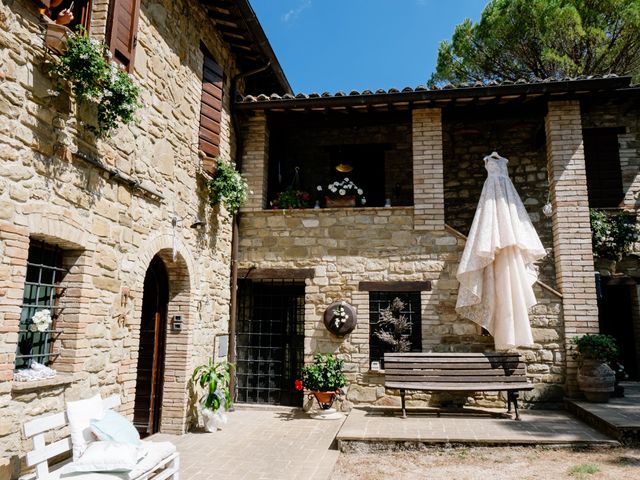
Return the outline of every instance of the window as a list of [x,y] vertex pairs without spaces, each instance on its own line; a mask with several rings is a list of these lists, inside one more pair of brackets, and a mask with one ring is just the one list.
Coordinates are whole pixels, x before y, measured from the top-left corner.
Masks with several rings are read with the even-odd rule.
[[51,18],[51,20],[60,22],[59,15],[65,10],[70,9],[73,15],[73,19],[69,22],[67,18],[62,20],[62,24],[73,30],[80,25],[86,30],[88,31],[90,27],[92,6],[93,0],[64,0],[60,1],[53,0],[48,2],[44,1],[42,3],[49,6],[45,8],[44,13]]
[[135,50],[137,43],[137,29],[139,13],[140,0],[111,0],[109,19],[107,27],[107,43],[112,54],[115,60],[124,66],[128,72],[132,72],[135,55]]
[[397,313],[404,316],[408,322],[410,327],[406,336],[410,342],[410,351],[421,351],[422,344],[421,337],[421,317],[420,292],[393,292],[371,291],[369,295],[370,319],[370,337],[369,341],[370,349],[370,362],[379,361],[382,369],[384,366],[384,353],[393,351],[392,347],[379,339],[376,333],[384,330],[390,331],[390,327],[378,325],[382,311],[388,308],[393,310],[392,306],[394,299],[398,298],[404,303],[404,307]]
[[[204,46],[202,46],[203,58],[203,72],[201,105],[199,139],[199,150],[205,153],[207,157],[215,157],[219,155],[221,114],[222,110],[223,83],[224,79],[223,70],[213,59]],[[204,169],[210,172],[214,166],[212,161],[205,161]]]
[[[55,355],[51,347],[56,335],[60,333],[55,330],[56,320],[60,312],[59,300],[63,292],[61,282],[66,272],[62,264],[62,252],[58,247],[39,242],[30,246],[28,254],[27,267],[19,329],[18,343],[16,355],[16,369],[29,368],[33,361],[44,364],[49,364]],[[49,310],[53,322],[41,331],[35,329],[32,320],[35,314],[45,310]]]
[[618,134],[621,129],[611,128],[592,128],[583,130],[585,160],[587,177],[589,205],[592,208],[618,208],[624,197],[619,153]]

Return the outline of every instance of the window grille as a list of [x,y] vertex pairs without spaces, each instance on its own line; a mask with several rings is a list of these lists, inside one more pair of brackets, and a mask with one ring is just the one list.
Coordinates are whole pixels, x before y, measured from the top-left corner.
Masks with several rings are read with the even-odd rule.
[[[33,361],[47,365],[59,354],[52,351],[52,344],[62,331],[55,329],[57,319],[61,311],[60,299],[64,291],[60,283],[67,271],[62,266],[62,251],[58,247],[39,242],[30,245],[27,263],[27,270],[24,288],[16,357],[16,369],[29,368]],[[42,332],[30,330],[31,320],[36,313],[46,309],[51,312],[52,322],[47,330]]]
[[369,296],[370,318],[370,336],[369,340],[370,350],[370,362],[376,361],[380,362],[381,367],[384,368],[384,353],[392,351],[390,346],[380,341],[374,333],[382,328],[378,326],[381,311],[389,307],[395,298],[399,298],[405,303],[405,307],[400,313],[406,317],[411,325],[409,336],[411,343],[411,351],[421,351],[422,347],[421,334],[421,311],[420,292],[380,292],[371,291]]

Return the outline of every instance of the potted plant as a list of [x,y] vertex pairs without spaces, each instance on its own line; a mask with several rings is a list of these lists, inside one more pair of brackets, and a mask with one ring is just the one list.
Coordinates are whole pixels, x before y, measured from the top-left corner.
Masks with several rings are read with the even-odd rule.
[[599,259],[608,259],[618,263],[627,253],[631,251],[633,244],[638,241],[640,230],[638,226],[635,214],[630,212],[620,211],[612,212],[596,209],[590,209],[590,221],[592,233],[592,244],[594,256]]
[[274,209],[299,209],[311,207],[311,195],[307,192],[303,190],[286,190],[277,194],[275,199],[271,201],[271,207]]
[[614,391],[615,380],[616,374],[609,365],[613,362],[617,362],[619,355],[619,350],[615,340],[612,336],[600,334],[587,335],[576,337],[572,340],[575,346],[574,357],[578,362],[577,382],[586,399],[591,402],[599,402],[604,403],[608,401],[610,393]]
[[304,388],[311,391],[311,395],[315,397],[321,409],[326,410],[330,409],[337,395],[341,393],[341,388],[346,385],[346,378],[343,372],[344,361],[337,358],[331,353],[323,354],[318,353],[314,355],[314,360],[313,364],[307,365],[302,369],[302,380],[296,380],[296,389],[301,390]]
[[207,185],[209,193],[209,201],[212,206],[216,205],[222,202],[227,210],[231,215],[235,215],[246,202],[248,190],[247,182],[233,166],[223,162],[220,158],[218,158],[215,172],[212,179],[208,181]]
[[366,199],[363,190],[356,185],[347,176],[343,180],[333,182],[326,186],[326,191],[320,184],[316,187],[319,192],[324,193],[326,207],[354,207],[357,205],[366,205]]
[[225,361],[214,363],[211,357],[207,363],[198,366],[194,369],[191,380],[205,390],[200,400],[205,421],[205,427],[207,431],[213,432],[222,427],[227,421],[226,411],[230,407],[231,401],[230,386],[230,372],[231,364]]

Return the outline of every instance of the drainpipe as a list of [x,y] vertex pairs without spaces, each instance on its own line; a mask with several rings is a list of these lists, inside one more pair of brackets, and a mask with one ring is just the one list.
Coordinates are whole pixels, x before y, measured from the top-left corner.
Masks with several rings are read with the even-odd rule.
[[[235,399],[236,375],[235,377],[236,350],[237,306],[238,259],[239,243],[239,219],[241,214],[238,212],[233,218],[232,225],[231,263],[230,292],[229,350],[228,355],[229,362],[234,365],[231,371],[230,390],[232,393],[232,403],[231,410],[233,410],[233,403]],[[232,100],[231,105],[232,124],[236,141],[236,150],[235,161],[237,170],[242,171],[242,155],[243,145],[242,138],[240,134],[238,117],[234,107],[237,91],[237,84],[239,80],[259,73],[266,70],[272,65],[270,61],[266,65],[247,72],[238,74],[232,78],[231,85]]]

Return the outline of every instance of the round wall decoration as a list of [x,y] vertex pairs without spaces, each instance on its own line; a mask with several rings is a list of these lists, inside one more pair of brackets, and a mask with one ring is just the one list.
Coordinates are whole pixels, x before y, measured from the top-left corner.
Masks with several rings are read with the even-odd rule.
[[339,301],[333,303],[326,308],[324,315],[324,325],[330,332],[338,336],[344,336],[353,331],[357,323],[356,312],[353,306],[344,301]]

